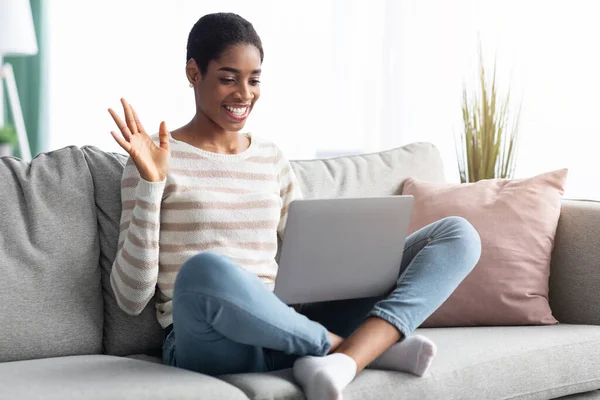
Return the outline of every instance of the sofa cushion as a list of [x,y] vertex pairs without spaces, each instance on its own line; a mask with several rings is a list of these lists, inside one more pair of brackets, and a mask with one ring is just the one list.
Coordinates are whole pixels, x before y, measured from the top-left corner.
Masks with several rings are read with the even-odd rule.
[[[416,332],[430,338],[438,345],[438,353],[428,373],[422,379],[410,374],[366,369],[344,390],[344,400],[393,399],[490,399],[500,398],[521,399],[548,399],[600,388],[600,326],[570,325],[559,325],[545,326],[447,328],[436,328],[420,329]],[[263,374],[249,374],[227,375],[220,378],[238,387],[251,399],[304,399],[299,387],[295,385],[290,369]]]
[[421,326],[426,327],[556,324],[557,320],[553,316],[548,301],[548,289],[550,270],[550,260],[561,209],[561,200],[567,176],[567,169],[561,169],[525,179],[486,179],[474,183],[458,184],[424,182],[416,179],[407,179],[403,189],[403,194],[413,195],[415,199],[413,212],[408,231],[412,233],[444,217],[457,216],[465,218],[475,227],[481,238],[481,257],[473,270],[450,296]]
[[94,197],[98,221],[98,229],[100,252],[99,262],[102,280],[102,286],[104,293],[104,324],[103,353],[113,355],[127,355],[141,353],[148,353],[153,354],[160,353],[164,334],[162,329],[157,320],[154,301],[150,302],[139,316],[130,316],[120,309],[116,302],[110,283],[110,273],[117,249],[121,211],[121,193],[120,184],[124,166],[129,156],[123,154],[105,152],[93,146],[83,146],[81,149],[86,158],[94,186]]
[[409,177],[432,182],[444,182],[443,165],[437,148],[429,143],[413,143],[401,147],[376,153],[338,157],[329,159],[299,160],[290,161],[298,179],[304,198],[318,198],[384,196],[401,194],[403,181]]
[[83,399],[89,400],[98,399],[124,400],[133,399],[166,399],[221,400],[225,399],[242,400],[247,398],[240,390],[218,379],[182,369],[126,358],[103,355],[92,355],[54,358],[39,360],[19,361],[0,364],[0,376],[2,381],[9,384],[2,384],[1,398],[9,398],[13,400],[26,400],[35,399],[56,400]]
[[29,163],[13,157],[0,157],[0,273],[2,277],[0,324],[0,362],[36,358],[95,353],[101,353],[103,311],[98,258],[99,251],[95,209],[93,205],[93,186],[85,158],[79,148],[71,146],[59,150],[40,154]]

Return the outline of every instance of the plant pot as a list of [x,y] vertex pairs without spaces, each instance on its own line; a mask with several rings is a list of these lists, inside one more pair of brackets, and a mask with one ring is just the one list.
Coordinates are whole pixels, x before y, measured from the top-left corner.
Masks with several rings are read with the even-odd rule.
[[11,144],[5,143],[0,143],[0,157],[5,156],[12,156],[13,154],[13,149]]

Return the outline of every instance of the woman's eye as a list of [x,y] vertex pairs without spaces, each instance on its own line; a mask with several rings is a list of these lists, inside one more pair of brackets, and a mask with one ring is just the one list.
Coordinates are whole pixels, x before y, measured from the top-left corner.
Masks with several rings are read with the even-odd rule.
[[260,84],[260,80],[256,79],[254,79],[250,81],[251,85],[255,86]]
[[226,83],[224,84],[234,83],[235,81],[234,79],[230,78],[221,78],[221,82]]

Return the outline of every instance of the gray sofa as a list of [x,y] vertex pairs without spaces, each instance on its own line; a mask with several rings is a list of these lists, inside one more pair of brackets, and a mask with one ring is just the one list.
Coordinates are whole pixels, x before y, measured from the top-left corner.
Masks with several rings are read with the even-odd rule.
[[[0,399],[304,399],[289,370],[263,374],[240,374],[215,378],[162,365],[159,359],[163,336],[151,303],[139,317],[128,316],[117,307],[108,279],[117,244],[120,213],[120,180],[126,156],[89,146],[69,147],[38,155],[30,164],[13,157],[0,158],[0,271],[2,279],[0,323]],[[553,326],[442,328],[418,330],[438,343],[439,352],[428,374],[422,378],[395,372],[366,370],[344,391],[344,399],[544,399],[566,396],[573,399],[600,399],[600,248],[600,203],[564,200],[552,260],[550,291],[552,309],[560,324]],[[418,143],[379,153],[322,160],[292,161],[306,197],[388,195],[400,193],[403,180],[408,176],[434,181],[444,180],[441,160],[434,145]]]

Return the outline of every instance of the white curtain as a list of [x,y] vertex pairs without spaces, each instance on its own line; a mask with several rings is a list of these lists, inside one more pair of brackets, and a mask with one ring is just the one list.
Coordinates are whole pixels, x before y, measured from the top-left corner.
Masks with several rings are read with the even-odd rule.
[[136,107],[146,127],[153,133],[163,119],[171,129],[186,123],[194,113],[194,101],[184,75],[186,38],[193,24],[203,14],[220,11],[236,12],[252,22],[262,39],[265,50],[261,98],[246,129],[277,142],[291,159],[377,151],[416,141],[434,142],[443,156],[448,181],[458,180],[454,140],[461,127],[461,99],[463,82],[473,89],[477,76],[477,45],[481,38],[486,64],[490,67],[497,58],[500,92],[509,88],[516,105],[522,98],[521,140],[516,177],[525,177],[557,168],[570,168],[567,197],[600,198],[600,162],[596,156],[600,143],[600,96],[600,59],[597,42],[600,35],[600,24],[595,23],[600,4],[593,0],[554,1],[530,0],[391,0],[237,1],[175,1],[141,0],[90,2],[64,0],[49,3],[50,42],[50,144],[53,149],[69,145],[91,144],[109,151],[122,151],[108,132],[115,127],[105,109],[119,107],[118,99],[123,95]]

